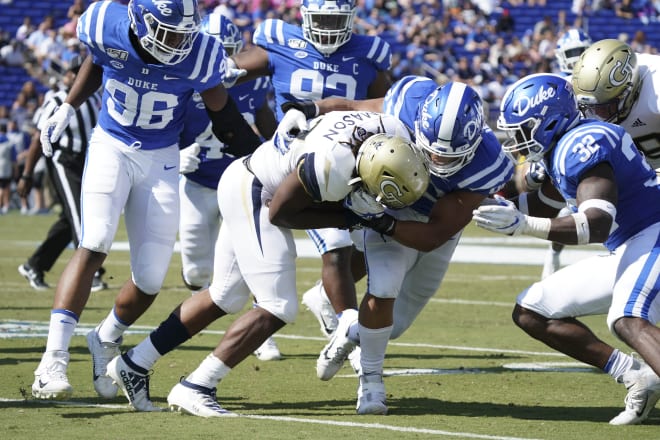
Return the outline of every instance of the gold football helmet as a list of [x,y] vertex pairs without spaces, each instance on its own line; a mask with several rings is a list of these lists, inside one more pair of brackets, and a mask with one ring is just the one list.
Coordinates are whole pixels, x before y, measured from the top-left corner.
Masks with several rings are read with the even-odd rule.
[[637,63],[636,55],[630,46],[616,39],[604,39],[595,43],[585,50],[574,67],[571,82],[581,110],[586,117],[599,119],[608,122],[619,123],[627,117],[639,94],[641,83]]
[[356,157],[356,167],[359,177],[351,183],[362,182],[365,189],[381,203],[390,208],[397,209],[409,206],[418,200],[423,194],[428,186],[430,177],[428,167],[422,155],[412,142],[398,136],[379,133],[370,137],[363,142]]

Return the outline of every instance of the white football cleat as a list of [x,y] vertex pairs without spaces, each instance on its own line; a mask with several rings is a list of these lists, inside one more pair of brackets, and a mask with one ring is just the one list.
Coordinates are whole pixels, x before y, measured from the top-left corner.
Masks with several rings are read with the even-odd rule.
[[110,361],[121,354],[119,349],[120,343],[108,342],[101,342],[95,329],[87,333],[86,339],[89,351],[92,356],[93,372],[93,380],[94,388],[99,396],[105,398],[114,398],[117,394],[119,388],[112,378],[107,375],[107,366]]
[[254,351],[254,355],[261,361],[266,361],[281,360],[282,356],[280,351],[275,341],[272,336],[267,338],[258,349]]
[[236,415],[223,408],[219,405],[216,399],[216,388],[208,388],[189,382],[185,380],[181,380],[181,382],[174,386],[167,397],[168,404],[171,411],[178,411],[201,417],[217,417],[234,416]]
[[32,386],[32,394],[35,398],[42,399],[46,399],[63,400],[69,398],[73,393],[73,389],[68,380],[66,373],[70,356],[68,352],[64,351],[49,351],[44,353],[41,361],[34,373],[35,380]]
[[143,412],[153,412],[162,411],[162,408],[155,406],[150,399],[149,388],[149,375],[147,371],[133,363],[126,354],[115,357],[107,364],[107,373],[122,390],[131,405],[135,410]]
[[368,414],[375,415],[383,415],[387,414],[385,387],[382,378],[381,374],[360,375],[357,395],[358,397],[356,410],[358,415],[364,415]]
[[618,415],[609,421],[611,425],[630,425],[639,424],[648,418],[649,414],[660,398],[660,379],[655,373],[642,359],[638,358],[636,353],[633,353],[633,366],[618,378],[617,382],[624,384],[628,390],[625,400],[625,409]]
[[312,312],[319,322],[321,331],[329,339],[337,327],[338,321],[335,311],[330,302],[322,286],[321,281],[318,281],[315,285],[304,293],[302,297],[302,303]]
[[357,322],[358,316],[357,310],[345,310],[339,320],[338,325],[329,342],[323,349],[318,357],[316,366],[318,378],[325,381],[330,380],[341,368],[351,352],[355,349],[357,342],[352,340],[348,337],[348,332],[350,327],[353,323]]

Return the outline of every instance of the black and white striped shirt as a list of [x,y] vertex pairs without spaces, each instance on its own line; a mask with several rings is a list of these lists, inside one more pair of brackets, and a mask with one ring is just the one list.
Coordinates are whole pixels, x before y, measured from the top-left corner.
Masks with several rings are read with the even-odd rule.
[[[61,157],[69,161],[73,161],[82,166],[86,154],[91,133],[97,122],[99,110],[101,106],[101,97],[99,91],[89,97],[75,112],[75,116],[71,118],[59,141],[53,145],[54,150],[61,149]],[[38,130],[42,130],[48,119],[64,101],[68,92],[64,90],[61,90],[46,96],[46,100],[42,106],[36,113],[33,120]]]

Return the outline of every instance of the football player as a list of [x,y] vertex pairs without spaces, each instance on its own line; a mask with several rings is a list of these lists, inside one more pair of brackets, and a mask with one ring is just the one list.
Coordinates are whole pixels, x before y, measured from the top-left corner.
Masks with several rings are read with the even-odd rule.
[[334,376],[350,353],[351,363],[359,376],[357,414],[386,414],[385,386],[382,379],[384,360],[388,340],[400,337],[411,324],[440,286],[462,231],[472,218],[472,212],[483,200],[499,191],[512,177],[514,164],[503,152],[494,134],[485,123],[481,98],[474,89],[462,83],[452,81],[440,87],[433,81],[425,77],[408,76],[395,83],[384,98],[352,103],[334,99],[317,102],[320,111],[341,106],[376,108],[401,120],[415,135],[416,144],[425,154],[431,173],[430,184],[422,197],[408,209],[386,212],[397,220],[392,236],[383,237],[370,230],[365,230],[363,239],[368,273],[368,289],[361,303],[358,322],[340,320],[335,334],[321,352],[317,362],[317,376],[324,381]]
[[[141,377],[143,381],[158,358],[182,343],[220,317],[241,311],[252,293],[260,306],[250,309],[231,324],[217,346],[190,375],[173,387],[168,396],[169,407],[199,416],[214,417],[227,414],[215,399],[216,384],[273,333],[294,320],[298,307],[295,270],[295,244],[291,230],[324,227],[352,228],[362,225],[376,230],[383,235],[392,234],[395,225],[392,218],[384,215],[382,204],[398,209],[414,202],[423,194],[429,180],[428,169],[421,154],[410,141],[408,129],[394,117],[370,112],[334,112],[312,121],[310,130],[286,145],[278,144],[277,137],[261,145],[249,158],[232,162],[222,176],[218,188],[218,201],[223,219],[215,249],[215,264],[211,286],[183,302],[150,336],[124,355],[116,357],[108,366],[109,374],[117,377],[122,387],[121,377]],[[139,410],[151,407],[148,386],[126,394],[132,406]]]
[[[389,72],[392,54],[389,44],[377,36],[358,35],[352,32],[356,9],[356,0],[302,0],[300,10],[302,18],[302,27],[276,19],[268,19],[258,25],[253,38],[254,46],[232,58],[238,69],[243,69],[247,79],[269,74],[274,88],[278,121],[283,118],[282,103],[305,100],[315,100],[334,96],[349,99],[359,99],[383,97],[391,84]],[[341,315],[344,310],[357,310],[357,304],[354,282],[365,275],[363,257],[354,250],[348,231],[333,229],[307,231],[322,256],[322,281],[309,290],[313,292],[323,287],[337,308],[336,312]],[[323,332],[329,336],[337,325],[336,318],[323,324]],[[318,306],[306,300],[314,297],[305,292],[303,296],[303,303],[313,310]]]
[[[216,191],[220,176],[235,157],[224,153],[225,145],[215,137],[200,94],[195,92],[188,104],[180,145],[185,147],[180,150],[180,172],[184,177],[180,179],[181,214],[179,226],[179,237],[182,266],[182,277],[185,285],[194,293],[208,287],[211,279],[213,264],[213,249],[217,236],[221,219],[218,208]],[[242,115],[263,138],[271,138],[277,124],[274,115],[267,102],[267,95],[271,87],[268,77],[260,77],[235,86],[228,90]],[[220,39],[229,57],[241,51],[243,43],[239,29],[229,18],[219,13],[212,13],[202,19],[201,30]],[[281,358],[281,354],[273,339],[269,338],[255,353],[260,360],[275,360]]]
[[[568,79],[571,75],[574,67],[581,55],[592,43],[591,39],[587,33],[580,29],[576,28],[572,28],[563,33],[558,39],[555,51],[555,56],[560,73]],[[545,258],[541,277],[544,278],[550,275],[560,268],[561,264],[560,257],[565,245],[557,242],[551,242]],[[531,163],[529,162],[521,166],[526,169],[525,178],[525,182],[528,190],[538,189],[544,178],[544,170],[541,163]],[[571,214],[569,209],[564,206],[558,215],[562,216]]]
[[[638,424],[646,419],[660,397],[660,329],[656,325],[660,317],[658,254],[660,250],[660,183],[655,173],[636,148],[630,135],[620,126],[592,119],[582,119],[572,85],[563,78],[548,74],[536,74],[521,79],[511,86],[502,100],[498,128],[506,131],[509,137],[503,148],[512,156],[523,155],[530,161],[543,161],[548,176],[538,191],[522,193],[516,200],[481,207],[473,213],[477,225],[491,231],[511,235],[523,234],[567,244],[604,243],[610,255],[589,258],[563,268],[520,293],[513,311],[514,322],[531,336],[576,359],[605,371],[628,388],[624,411],[609,421],[613,425]],[[577,317],[607,313],[607,323],[612,333],[639,353],[644,360],[626,355],[597,338]],[[554,218],[562,204],[567,204],[573,213],[569,216]],[[616,63],[622,69],[627,65]],[[630,60],[624,53],[623,60]]]
[[91,135],[82,185],[82,234],[79,246],[63,272],[56,290],[45,353],[36,369],[32,392],[35,397],[45,399],[64,399],[73,393],[66,374],[71,337],[89,296],[94,273],[100,268],[110,250],[122,213],[125,219],[130,247],[131,277],[121,288],[113,308],[104,321],[87,335],[88,346],[93,358],[94,388],[101,397],[112,398],[119,388],[106,373],[107,362],[117,355],[123,332],[140,317],[154,300],[166,275],[176,239],[179,211],[178,182],[179,155],[177,142],[182,129],[186,104],[195,90],[199,90],[213,125],[213,133],[228,146],[227,152],[239,156],[251,152],[259,141],[222,85],[226,62],[220,41],[199,31],[200,21],[195,0],[171,0],[167,2],[131,0],[127,6],[113,1],[93,2],[78,21],[77,36],[89,48],[90,56],[84,61],[65,101],[47,121],[41,132],[43,154],[52,155],[52,142],[56,142],[81,104],[102,85],[103,89],[102,105],[97,124]]

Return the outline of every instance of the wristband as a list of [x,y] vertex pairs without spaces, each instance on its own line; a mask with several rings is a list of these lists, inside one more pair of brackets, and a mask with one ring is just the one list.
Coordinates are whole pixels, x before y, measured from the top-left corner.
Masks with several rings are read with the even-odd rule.
[[33,176],[31,175],[25,175],[25,174],[20,176],[20,179],[25,180],[32,180]]
[[308,101],[303,101],[291,102],[293,101],[286,102],[281,105],[281,109],[284,114],[291,109],[296,109],[300,111],[304,114],[307,119],[311,119],[317,116],[319,111],[317,104],[312,101],[306,100]]

